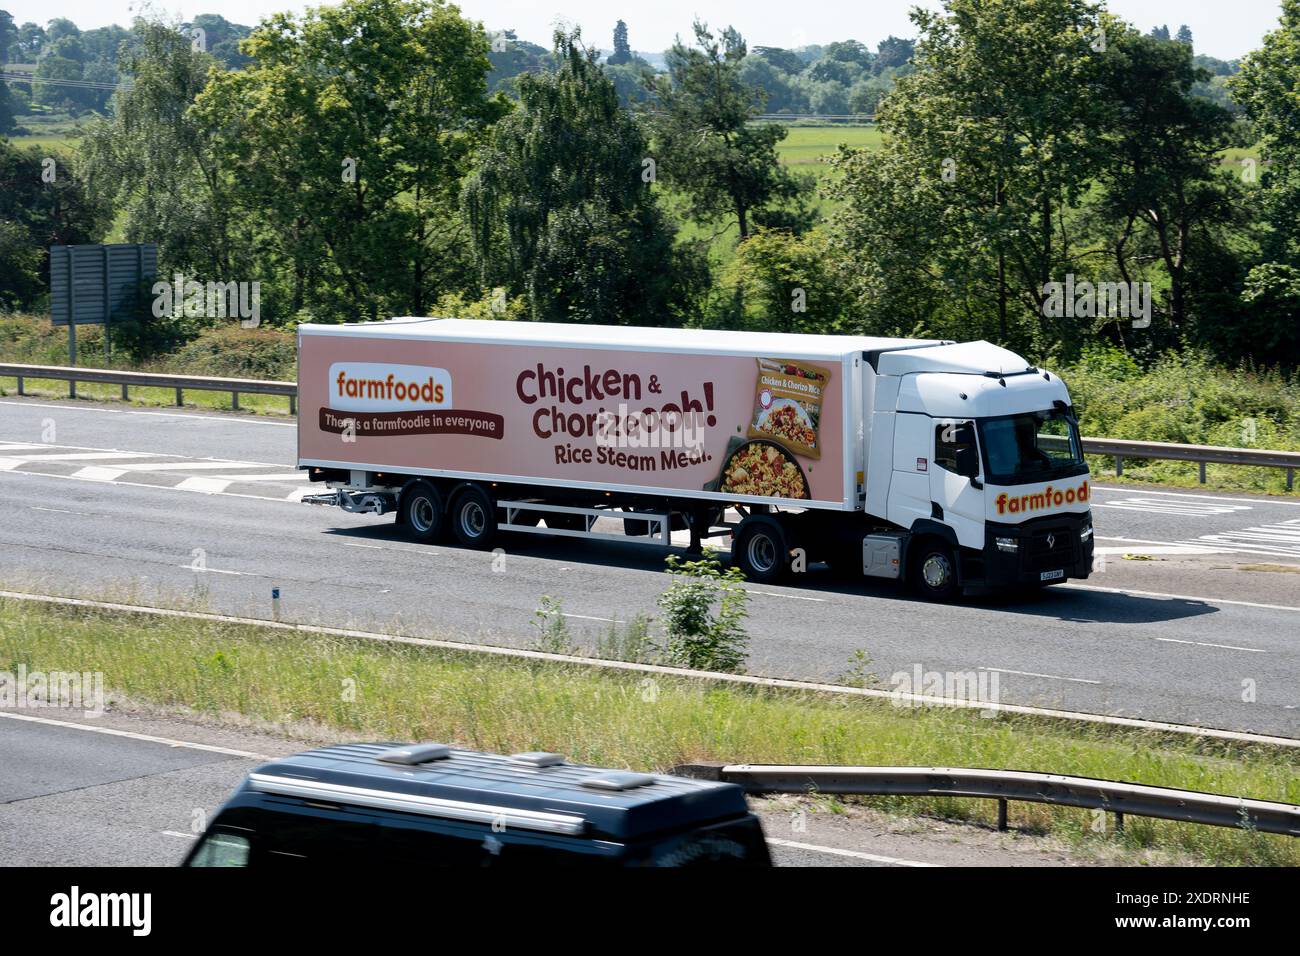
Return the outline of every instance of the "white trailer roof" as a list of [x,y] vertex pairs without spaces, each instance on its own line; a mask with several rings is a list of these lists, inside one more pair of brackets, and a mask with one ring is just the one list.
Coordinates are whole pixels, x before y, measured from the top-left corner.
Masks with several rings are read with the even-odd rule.
[[406,317],[376,322],[333,325],[303,324],[298,327],[301,334],[527,345],[537,347],[560,347],[716,354],[736,354],[783,358],[840,359],[851,353],[886,348],[939,344],[939,340],[924,340],[893,338],[619,326]]

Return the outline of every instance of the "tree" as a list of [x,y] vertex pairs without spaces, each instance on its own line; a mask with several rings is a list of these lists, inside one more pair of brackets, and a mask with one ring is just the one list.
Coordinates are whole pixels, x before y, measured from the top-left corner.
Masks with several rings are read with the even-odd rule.
[[1170,32],[1166,24],[1161,26],[1153,27],[1149,35],[1154,39],[1167,41],[1171,39]]
[[655,154],[660,158],[659,174],[689,197],[692,218],[705,222],[734,219],[741,240],[747,238],[754,225],[770,224],[779,204],[795,201],[808,190],[806,184],[786,171],[777,160],[776,146],[788,133],[784,126],[749,122],[762,110],[762,91],[744,84],[740,68],[746,56],[746,45],[739,33],[729,27],[716,38],[703,22],[694,22],[695,47],[687,47],[678,38],[668,55],[668,75],[659,77],[654,89],[660,103],[652,125]]
[[1048,283],[1073,270],[1076,249],[1070,212],[1078,205],[1107,156],[1097,132],[1107,119],[1099,94],[1105,61],[1098,32],[1111,23],[1085,0],[1056,0],[1030,4],[1015,0],[950,0],[942,13],[915,9],[911,15],[920,32],[911,73],[901,77],[878,111],[886,145],[879,153],[843,152],[836,164],[843,177],[832,189],[842,204],[832,236],[845,261],[844,280],[857,290],[862,310],[879,328],[905,331],[918,324],[942,322],[939,331],[989,337],[1037,353],[1071,335],[1069,325],[1044,314]]
[[799,75],[808,65],[793,51],[781,48],[760,46],[754,48],[752,56],[760,57],[777,70],[790,75]]
[[239,71],[214,72],[196,100],[191,116],[209,133],[230,199],[229,217],[249,234],[260,276],[272,281],[282,317],[306,309],[324,319],[424,313],[442,292],[457,291],[469,278],[463,225],[455,214],[458,191],[472,152],[506,107],[504,100],[487,96],[488,38],[483,29],[440,0],[345,0],[337,5],[310,8],[300,16],[276,14],[265,20],[241,45],[251,64]]
[[45,290],[43,275],[48,273],[48,246],[58,244],[79,244],[99,241],[110,222],[109,208],[89,191],[76,166],[59,158],[53,168],[53,180],[44,174],[50,168],[45,151],[34,147],[20,148],[0,140],[0,308],[32,308]]
[[876,65],[879,70],[902,67],[909,62],[914,54],[915,43],[911,40],[897,38],[891,35],[879,43],[877,48]]
[[659,210],[646,177],[648,150],[644,134],[633,116],[620,107],[613,84],[603,73],[594,50],[583,49],[579,32],[554,34],[557,71],[519,77],[520,106],[496,126],[463,190],[463,203],[484,288],[502,287],[507,293],[526,297],[533,320],[585,321],[615,324],[672,324],[681,322],[693,284],[688,258],[672,248],[673,230]]
[[231,277],[237,257],[230,237],[235,222],[224,176],[207,129],[191,114],[191,106],[209,79],[212,57],[195,49],[179,25],[141,19],[134,24],[134,42],[119,64],[132,86],[115,94],[113,117],[91,124],[81,147],[87,178],[95,193],[106,197],[122,215],[124,236],[131,242],[158,242],[163,273],[176,269],[215,277]]
[[1218,169],[1220,151],[1230,145],[1232,117],[1228,110],[1194,94],[1194,87],[1208,75],[1193,65],[1190,46],[1143,37],[1131,30],[1111,32],[1113,68],[1107,72],[1105,90],[1113,111],[1106,125],[1109,157],[1101,176],[1103,205],[1114,232],[1104,242],[1114,252],[1114,263],[1123,282],[1133,281],[1142,261],[1160,264],[1168,284],[1169,327],[1163,341],[1177,346],[1189,320],[1188,277],[1194,270],[1196,248],[1217,240],[1212,230],[1233,220],[1234,198]]
[[[11,15],[6,11],[0,9],[0,68],[8,62],[8,52],[17,39],[17,31]],[[3,79],[0,79],[0,136],[12,132],[16,125],[14,119],[15,110],[8,86]]]
[[1176,41],[1182,43],[1190,47],[1193,45],[1193,37],[1192,32],[1186,24],[1180,26],[1176,35]]
[[613,66],[629,63],[634,58],[629,42],[627,24],[621,19],[616,22],[613,35],[613,51],[606,60],[606,64]]

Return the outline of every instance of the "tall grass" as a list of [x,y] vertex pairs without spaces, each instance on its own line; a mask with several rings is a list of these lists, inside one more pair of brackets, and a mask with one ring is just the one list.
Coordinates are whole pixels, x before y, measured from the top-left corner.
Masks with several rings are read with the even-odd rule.
[[[291,728],[305,722],[353,739],[437,740],[489,751],[551,750],[594,764],[661,770],[690,761],[988,767],[1074,774],[1300,803],[1300,755],[1293,751],[1021,717],[980,718],[975,712],[943,709],[900,709],[883,702],[593,669],[324,636],[288,635],[254,627],[0,601],[0,669],[99,670],[116,696],[219,717],[230,714]],[[1300,843],[1288,838],[1130,817],[1124,836],[1094,834],[1090,812],[1025,803],[1014,809],[1016,825],[1086,844],[1117,840],[1131,850],[1154,847],[1184,851],[1211,863],[1300,865]],[[876,798],[865,802],[891,811],[991,823],[994,811],[990,802],[973,800]]]

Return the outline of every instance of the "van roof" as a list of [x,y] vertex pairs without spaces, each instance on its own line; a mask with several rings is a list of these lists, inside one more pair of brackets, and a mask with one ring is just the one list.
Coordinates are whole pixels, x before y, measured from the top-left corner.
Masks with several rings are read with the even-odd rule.
[[[568,763],[554,754],[497,755],[423,745],[364,743],[332,746],[274,760],[253,770],[241,789],[275,795],[416,813],[429,816],[480,822],[502,822],[507,826],[578,836],[628,840],[749,813],[740,786],[664,775],[644,775]],[[392,758],[413,759],[425,762],[392,762]]]
[[382,321],[331,325],[303,324],[298,327],[301,334],[525,345],[535,347],[592,348],[622,350],[750,355],[760,355],[777,358],[840,359],[853,353],[937,343],[941,341],[881,337],[620,326],[519,321],[402,317]]

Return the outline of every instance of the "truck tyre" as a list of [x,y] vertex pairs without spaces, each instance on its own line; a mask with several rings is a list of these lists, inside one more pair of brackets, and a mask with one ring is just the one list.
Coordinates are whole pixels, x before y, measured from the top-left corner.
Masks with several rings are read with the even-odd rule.
[[958,594],[957,567],[953,549],[942,539],[935,537],[925,537],[913,544],[909,570],[910,585],[915,593],[931,601],[944,602],[952,600]]
[[472,485],[459,492],[453,501],[449,514],[453,535],[464,546],[477,549],[488,549],[497,535],[496,504],[482,488]]
[[413,540],[423,543],[433,543],[440,539],[445,529],[445,515],[443,499],[437,489],[428,482],[420,481],[412,485],[403,495],[400,514],[407,533]]
[[751,581],[766,584],[775,583],[785,575],[789,567],[789,547],[784,529],[777,520],[767,515],[751,515],[742,522],[736,534],[733,545],[733,561]]

